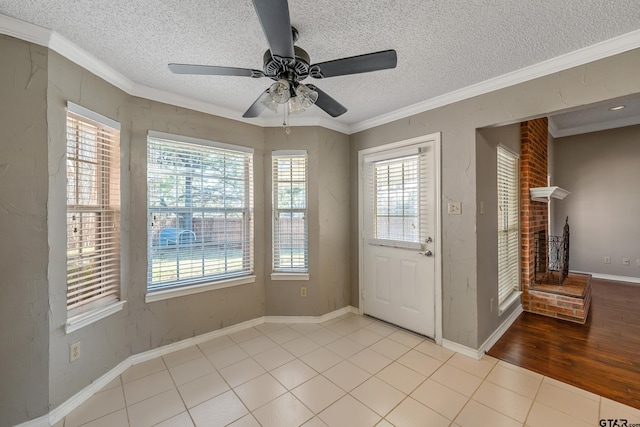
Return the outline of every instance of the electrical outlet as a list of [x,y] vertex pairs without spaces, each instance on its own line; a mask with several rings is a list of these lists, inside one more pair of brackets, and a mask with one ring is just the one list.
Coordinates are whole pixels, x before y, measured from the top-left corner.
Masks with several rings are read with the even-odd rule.
[[484,206],[484,201],[480,201],[480,205],[479,209],[480,211],[480,215],[484,215],[485,211]]
[[604,259],[604,263],[607,264],[611,264],[611,258],[609,256],[605,256]]
[[448,214],[451,215],[461,215],[461,202],[449,202],[448,205]]
[[75,343],[70,345],[69,361],[72,362],[76,360],[80,357],[80,342]]
[[628,266],[630,265],[630,259],[628,258],[623,258],[623,265]]
[[307,288],[305,287],[301,287],[300,290],[300,296],[302,297],[306,297],[307,295]]

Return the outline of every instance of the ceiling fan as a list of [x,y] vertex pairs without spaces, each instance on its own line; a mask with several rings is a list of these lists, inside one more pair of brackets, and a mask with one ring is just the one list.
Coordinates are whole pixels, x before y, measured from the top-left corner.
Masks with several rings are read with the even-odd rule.
[[294,45],[298,38],[298,31],[291,25],[287,0],[252,0],[269,46],[263,57],[263,70],[218,66],[170,63],[169,68],[173,73],[180,74],[232,76],[259,78],[268,77],[275,81],[269,88],[262,93],[243,115],[246,119],[259,116],[266,107],[277,113],[279,104],[286,104],[291,114],[303,111],[315,104],[334,118],[346,113],[347,109],[333,98],[312,84],[305,85],[300,82],[309,76],[319,79],[396,68],[397,56],[395,50],[386,50],[314,64],[310,64],[310,57],[304,49]]

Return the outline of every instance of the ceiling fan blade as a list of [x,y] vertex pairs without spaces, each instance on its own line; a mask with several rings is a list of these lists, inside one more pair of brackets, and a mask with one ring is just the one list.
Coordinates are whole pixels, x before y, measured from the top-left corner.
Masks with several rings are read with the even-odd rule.
[[312,65],[310,69],[310,75],[315,78],[324,78],[351,74],[355,74],[395,68],[397,64],[397,55],[395,50],[386,50],[367,54],[344,58],[325,62]]
[[257,78],[264,77],[263,71],[241,68],[227,67],[203,65],[170,63],[168,66],[171,71],[176,74],[206,75],[250,77]]
[[275,59],[283,63],[288,64],[292,63],[295,59],[293,44],[293,37],[287,0],[253,0],[254,6],[266,37],[270,48],[271,54]]
[[306,86],[314,91],[318,92],[318,99],[314,104],[326,112],[333,117],[337,117],[347,112],[347,108],[342,105],[337,101],[314,85],[308,84]]
[[261,102],[269,96],[269,88],[260,95],[243,115],[242,117],[247,118],[254,118],[259,116],[266,107]]

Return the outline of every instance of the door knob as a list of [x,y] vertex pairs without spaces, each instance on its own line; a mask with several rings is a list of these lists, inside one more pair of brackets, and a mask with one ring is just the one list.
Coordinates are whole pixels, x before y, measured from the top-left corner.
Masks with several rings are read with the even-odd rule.
[[423,255],[429,257],[433,256],[433,252],[429,250],[428,250],[424,252],[421,252],[418,254]]

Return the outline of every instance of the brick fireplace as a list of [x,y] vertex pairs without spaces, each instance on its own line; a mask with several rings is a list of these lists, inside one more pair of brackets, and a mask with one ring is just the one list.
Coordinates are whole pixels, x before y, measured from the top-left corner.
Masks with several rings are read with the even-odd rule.
[[[585,323],[591,299],[590,276],[571,273],[563,285],[542,283],[537,285],[535,281],[536,264],[536,241],[542,238],[546,240],[549,236],[548,224],[549,218],[548,203],[531,201],[529,188],[548,187],[547,151],[548,135],[548,122],[547,117],[521,122],[520,182],[521,222],[521,244],[522,306],[525,311],[580,323]],[[537,260],[546,264],[548,260],[546,254],[542,256],[538,255]]]

